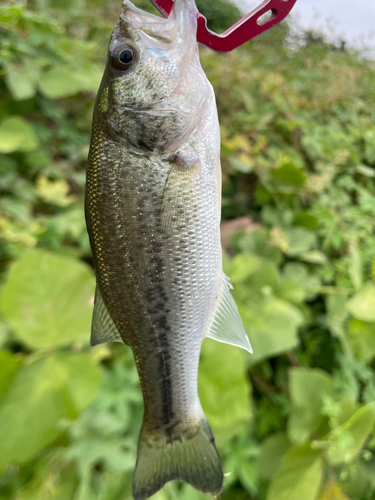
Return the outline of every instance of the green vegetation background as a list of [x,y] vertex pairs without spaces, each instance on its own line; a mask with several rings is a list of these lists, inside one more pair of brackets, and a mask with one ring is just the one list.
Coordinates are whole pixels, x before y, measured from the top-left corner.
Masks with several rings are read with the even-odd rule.
[[[235,287],[233,292],[254,349],[254,356],[222,344],[204,341],[199,379],[201,402],[213,427],[227,474],[222,500],[375,500],[375,372],[375,292],[374,269],[375,241],[375,73],[373,64],[308,34],[296,40],[284,24],[227,56],[201,49],[202,63],[215,89],[222,131],[223,220],[250,217],[246,230],[233,233],[226,247],[225,269]],[[94,280],[83,212],[83,192],[93,104],[104,65],[109,35],[119,14],[120,0],[4,0],[0,6],[0,234],[1,238],[0,401],[0,500],[130,500],[131,480],[142,413],[141,393],[131,353],[126,346],[104,345],[93,348],[88,346],[94,287]],[[223,2],[199,0],[199,9],[208,16],[211,27],[223,31],[240,13]],[[154,498],[158,500],[199,500],[205,497],[188,486],[170,483]]]

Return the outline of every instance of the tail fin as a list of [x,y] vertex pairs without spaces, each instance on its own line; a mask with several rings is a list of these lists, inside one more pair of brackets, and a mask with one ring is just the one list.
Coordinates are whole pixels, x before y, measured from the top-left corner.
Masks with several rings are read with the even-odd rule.
[[220,458],[209,423],[205,419],[177,434],[174,430],[173,435],[151,435],[142,430],[139,441],[137,463],[133,481],[133,495],[135,500],[145,500],[162,488],[168,481],[177,479],[188,483],[200,491],[216,495],[221,492],[223,483],[223,473]]

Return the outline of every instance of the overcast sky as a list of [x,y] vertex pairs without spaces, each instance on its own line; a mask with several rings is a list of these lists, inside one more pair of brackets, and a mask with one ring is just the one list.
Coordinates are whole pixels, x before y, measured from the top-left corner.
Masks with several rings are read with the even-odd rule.
[[[345,39],[349,45],[362,49],[369,46],[371,47],[371,54],[375,59],[375,0],[298,0],[292,11],[291,16],[302,26],[306,28],[312,28],[322,30],[328,37]],[[250,10],[261,3],[261,0],[231,0],[235,3],[241,4],[244,10],[250,11]]]

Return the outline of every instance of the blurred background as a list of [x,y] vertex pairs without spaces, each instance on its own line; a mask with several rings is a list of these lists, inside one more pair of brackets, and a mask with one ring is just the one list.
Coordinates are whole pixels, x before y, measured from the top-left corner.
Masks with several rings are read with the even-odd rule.
[[[201,47],[202,64],[215,89],[222,133],[224,268],[235,287],[233,292],[254,350],[253,354],[208,340],[204,341],[199,374],[199,390],[202,404],[214,430],[227,474],[222,500],[375,500],[375,379],[374,368],[375,344],[375,66],[340,37],[328,41],[316,32],[284,23],[230,54],[220,55]],[[88,346],[95,280],[83,212],[83,193],[93,105],[105,63],[108,40],[119,13],[121,0],[3,0],[0,6],[0,281],[0,500],[130,500],[137,439],[142,417],[142,400],[132,354],[126,346],[109,344],[92,348]],[[221,0],[198,0],[198,9],[208,17],[210,27],[221,32],[241,16],[236,7]],[[157,500],[205,500],[206,496],[185,485],[170,483],[153,498]],[[151,9],[149,0],[140,0],[137,5]]]
[[[374,27],[375,13],[375,3],[371,0],[298,0],[290,14],[288,19],[293,21],[291,28],[294,30],[309,30],[318,31],[324,35],[324,39],[332,43],[343,42],[349,47],[353,47],[360,51],[362,55],[375,59],[375,31]],[[243,12],[248,12],[257,6],[257,0],[233,0]]]

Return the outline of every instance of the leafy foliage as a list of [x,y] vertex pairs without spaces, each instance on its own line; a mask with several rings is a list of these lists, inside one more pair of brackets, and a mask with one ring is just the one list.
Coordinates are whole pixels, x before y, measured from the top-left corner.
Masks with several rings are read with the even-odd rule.
[[[253,221],[246,230],[234,232],[225,247],[224,266],[234,285],[234,295],[254,350],[254,355],[207,340],[203,345],[199,381],[200,398],[215,431],[227,475],[222,500],[372,500],[375,496],[374,424],[375,420],[375,262],[374,257],[375,239],[375,71],[372,63],[328,44],[311,33],[295,41],[284,23],[227,56],[201,49],[202,63],[215,89],[222,131],[223,220],[247,217]],[[94,280],[83,214],[83,191],[93,105],[104,64],[109,33],[117,19],[119,6],[116,0],[31,0],[27,2],[7,0],[0,5],[0,287],[0,442],[0,500],[130,500],[131,480],[143,410],[138,378],[129,348],[112,344],[88,348]],[[214,30],[223,31],[240,16],[237,10],[225,2],[201,1],[196,3]],[[198,500],[206,497],[188,486],[171,483],[155,496],[156,500]],[[138,5],[152,10],[149,0],[139,0]]]

